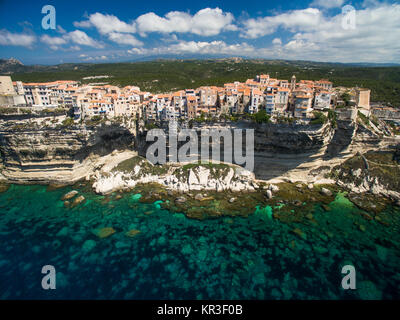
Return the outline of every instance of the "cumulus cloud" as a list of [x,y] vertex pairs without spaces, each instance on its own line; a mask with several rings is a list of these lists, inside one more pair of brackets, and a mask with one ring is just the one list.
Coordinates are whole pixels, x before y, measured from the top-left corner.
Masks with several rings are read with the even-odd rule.
[[96,61],[107,60],[108,58],[108,57],[104,55],[98,56],[93,56],[81,55],[78,57],[82,58],[83,61]]
[[114,42],[120,44],[135,46],[141,46],[144,44],[133,36],[129,34],[117,33],[118,32],[113,32],[108,35],[108,37],[109,39]]
[[343,15],[339,14],[329,19],[325,19],[324,23],[312,30],[296,33],[290,41],[285,46],[288,52],[297,56],[303,55],[309,58],[348,62],[356,59],[362,61],[400,61],[400,45],[398,41],[400,37],[400,4],[394,4],[392,5],[384,4],[378,7],[369,8],[362,10],[357,10],[356,17],[356,25],[355,29],[343,29],[342,24]]
[[82,45],[97,48],[103,48],[104,45],[88,36],[85,32],[78,30],[72,31],[74,32],[65,33],[60,37],[52,37],[46,34],[40,37],[40,41],[46,44],[53,50],[58,50],[63,46],[69,44],[76,44],[67,48],[63,47],[63,50],[75,51],[80,50],[80,47],[76,45]]
[[343,0],[314,0],[310,5],[311,7],[315,7],[314,6],[323,8],[328,9],[340,7],[344,4],[345,1]]
[[135,33],[136,29],[134,22],[129,24],[122,21],[117,17],[113,15],[104,14],[100,13],[94,13],[89,16],[87,20],[79,22],[75,22],[73,23],[75,27],[86,28],[95,27],[101,35],[106,35],[113,32],[126,33]]
[[275,45],[281,45],[282,44],[282,40],[280,38],[277,38],[273,39],[272,43]]
[[62,37],[51,37],[47,35],[43,35],[40,39],[41,42],[47,44],[52,50],[56,50],[60,47],[59,46],[66,44],[68,42]]
[[21,33],[12,33],[4,29],[0,31],[0,45],[11,46],[16,46],[31,47],[37,38],[34,35]]
[[150,32],[169,33],[175,32],[178,33],[190,33],[202,36],[212,36],[217,35],[223,31],[232,31],[237,30],[236,26],[232,24],[234,18],[232,14],[228,12],[224,12],[218,8],[207,8],[200,10],[193,16],[188,13],[179,11],[172,11],[161,17],[152,12],[139,16],[136,20],[137,31],[143,36]]
[[323,13],[318,8],[308,8],[301,10],[295,10],[273,16],[269,16],[249,19],[243,22],[244,26],[244,32],[241,36],[248,38],[256,38],[275,33],[279,27],[293,32],[311,30],[316,28],[324,23]]
[[97,48],[102,48],[105,46],[104,45],[88,36],[86,33],[80,30],[76,30],[66,34],[63,39],[67,39],[72,42],[79,45],[83,45],[92,47]]
[[232,54],[241,55],[248,55],[255,52],[255,48],[247,43],[228,44],[223,41],[213,41],[209,42],[205,41],[179,41],[178,43],[167,46],[158,47],[149,49],[139,48],[133,48],[127,51],[130,54],[144,55],[165,54],[194,54],[192,53],[208,55],[209,54],[219,54],[228,55]]

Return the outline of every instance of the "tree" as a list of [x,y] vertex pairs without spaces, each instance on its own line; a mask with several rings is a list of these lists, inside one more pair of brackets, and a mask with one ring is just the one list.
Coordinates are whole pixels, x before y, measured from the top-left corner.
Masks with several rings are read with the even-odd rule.
[[268,123],[270,120],[270,116],[266,113],[265,109],[261,109],[263,110],[260,110],[256,113],[252,115],[252,119],[256,122],[260,124],[263,123]]

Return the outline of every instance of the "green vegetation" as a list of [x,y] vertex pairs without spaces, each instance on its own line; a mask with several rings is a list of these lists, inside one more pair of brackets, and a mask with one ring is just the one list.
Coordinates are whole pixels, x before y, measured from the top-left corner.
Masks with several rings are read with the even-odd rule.
[[96,115],[94,116],[90,119],[85,121],[85,124],[89,126],[94,126],[104,122],[105,121],[105,117],[104,119],[103,117],[99,115]]
[[314,118],[310,121],[310,124],[315,125],[323,124],[327,122],[328,121],[328,117],[326,116],[321,112],[314,111],[313,114],[314,114]]
[[251,114],[251,119],[254,121],[259,124],[263,123],[267,123],[270,122],[270,118],[271,118],[266,112],[263,108],[256,113],[252,115]]
[[66,64],[54,66],[45,66],[25,67],[25,72],[11,74],[14,81],[18,80],[26,82],[32,82],[62,80],[78,80],[84,83],[93,82],[97,80],[81,80],[86,76],[106,75],[113,76],[108,79],[100,79],[99,81],[121,86],[132,85],[137,85],[143,90],[150,91],[155,93],[188,88],[194,88],[206,85],[214,85],[221,86],[225,83],[236,81],[244,81],[249,78],[253,78],[256,74],[268,73],[273,77],[289,80],[293,74],[300,80],[317,80],[323,78],[327,78],[332,81],[335,86],[353,87],[357,86],[371,88],[371,101],[388,102],[395,106],[400,104],[400,67],[395,66],[389,67],[370,67],[339,64],[298,61],[245,60],[239,63],[234,63],[228,60],[159,60],[159,61],[105,64]]
[[293,121],[297,120],[293,117],[283,116],[278,116],[276,119],[277,123],[286,124],[291,124],[295,122]]
[[74,125],[74,120],[71,118],[67,118],[62,122],[62,126],[66,127],[70,127],[70,126]]
[[336,112],[332,110],[328,110],[328,118],[333,128],[335,128],[337,125],[337,116]]
[[10,107],[0,107],[0,114],[6,115],[7,114],[14,114],[18,113],[18,108]]
[[368,117],[364,115],[364,114],[359,111],[358,112],[358,118],[361,122],[367,126],[370,126],[370,123]]
[[153,165],[144,158],[139,156],[135,156],[124,161],[120,163],[110,171],[115,172],[132,173],[137,165],[140,166],[141,169],[139,173],[139,176],[147,174],[157,175],[161,175],[167,173],[170,165]]

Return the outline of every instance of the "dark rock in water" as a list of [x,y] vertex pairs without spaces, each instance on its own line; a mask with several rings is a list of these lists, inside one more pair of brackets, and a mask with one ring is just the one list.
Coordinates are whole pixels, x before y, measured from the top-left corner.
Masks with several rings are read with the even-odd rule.
[[322,204],[322,208],[327,212],[331,211],[331,209],[328,205]]
[[61,200],[67,200],[71,199],[78,194],[78,191],[74,190],[73,190],[69,192],[62,197]]
[[185,203],[186,202],[186,198],[184,197],[179,197],[175,199],[175,202],[178,203]]
[[296,200],[292,203],[296,206],[301,206],[302,204],[303,203],[299,200]]
[[87,253],[88,252],[92,250],[96,245],[96,242],[95,241],[90,239],[91,240],[86,240],[82,246],[82,250]]
[[119,194],[115,196],[115,200],[120,200],[122,197],[123,196]]
[[68,185],[62,184],[49,184],[46,190],[48,191],[52,191],[60,189],[65,187]]
[[292,230],[293,233],[297,235],[304,240],[308,239],[307,238],[306,234],[300,229],[298,228],[294,228],[296,229]]
[[52,242],[52,247],[55,249],[57,249],[62,246],[60,245],[62,244],[59,240],[55,240]]
[[400,207],[400,201],[399,199],[396,203],[396,206]]
[[0,193],[5,192],[9,189],[9,185],[1,184],[0,185]]
[[322,194],[326,196],[331,196],[333,195],[331,191],[329,189],[323,188],[322,187],[321,192]]
[[357,284],[357,288],[356,292],[357,292],[360,299],[365,300],[381,300],[382,298],[382,292],[378,289],[377,288],[373,282],[369,281],[361,281],[361,282]]

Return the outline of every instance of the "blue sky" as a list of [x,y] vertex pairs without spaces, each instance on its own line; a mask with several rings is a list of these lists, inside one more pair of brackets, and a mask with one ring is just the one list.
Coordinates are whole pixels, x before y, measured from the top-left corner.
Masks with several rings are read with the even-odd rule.
[[[400,3],[396,1],[363,0],[359,1],[332,0],[290,1],[203,1],[121,1],[117,0],[79,1],[22,1],[0,0],[0,58],[17,58],[25,64],[55,64],[69,62],[105,62],[128,61],[157,56],[238,56],[275,59],[293,59],[340,62],[400,62]],[[45,15],[41,13],[43,5],[52,5],[56,10],[56,30],[43,30],[41,21]],[[350,5],[350,13],[344,14],[343,7]]]

